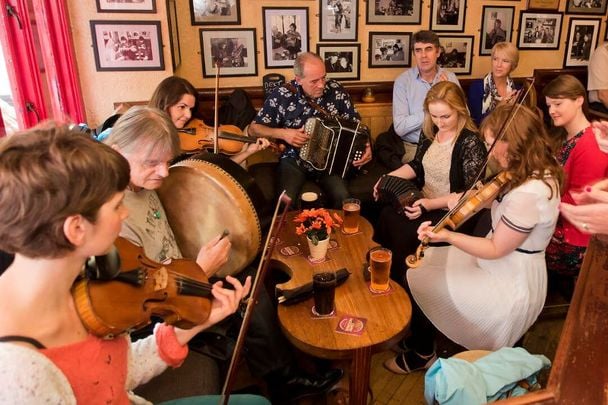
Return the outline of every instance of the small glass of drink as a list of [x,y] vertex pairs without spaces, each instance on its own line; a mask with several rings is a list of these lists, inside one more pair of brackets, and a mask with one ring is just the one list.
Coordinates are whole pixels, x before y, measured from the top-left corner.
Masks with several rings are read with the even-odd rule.
[[301,194],[300,199],[300,207],[302,210],[307,209],[311,209],[320,207],[319,206],[319,197],[317,193],[313,192],[305,192]]
[[361,204],[360,200],[352,198],[343,200],[342,206],[343,210],[343,217],[342,232],[345,234],[353,234],[358,232],[359,228],[359,220],[360,214]]
[[314,305],[312,309],[313,314],[317,316],[329,316],[333,315],[335,311],[335,307],[334,303],[335,299],[335,289],[337,284],[336,271],[324,269],[324,270],[319,269],[314,271],[313,278],[313,283]]
[[390,271],[392,258],[392,252],[388,249],[379,246],[371,249],[370,251],[369,258],[371,278],[370,288],[372,292],[386,292],[389,288]]

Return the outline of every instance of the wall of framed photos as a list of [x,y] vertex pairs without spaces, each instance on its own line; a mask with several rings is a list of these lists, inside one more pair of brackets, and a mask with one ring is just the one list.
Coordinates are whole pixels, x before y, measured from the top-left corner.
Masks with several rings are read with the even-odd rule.
[[[395,1],[391,4],[412,6],[404,15],[384,15],[391,0],[340,0],[349,9],[338,12],[327,7],[335,5],[333,0],[225,0],[238,8],[238,14],[202,17],[193,11],[194,1],[205,4],[206,0],[156,0],[155,13],[127,13],[99,11],[94,2],[67,0],[88,119],[92,123],[99,123],[112,112],[112,104],[117,101],[147,100],[158,82],[174,73],[189,80],[198,88],[210,88],[214,86],[215,67],[209,54],[227,46],[222,42],[233,39],[233,48],[240,48],[239,58],[226,58],[226,66],[221,68],[220,87],[261,86],[264,74],[277,73],[291,79],[294,48],[323,53],[329,70],[336,68],[330,75],[340,80],[354,80],[363,82],[392,81],[413,63],[408,48],[412,32],[433,27],[440,35],[448,56],[443,62],[463,78],[481,77],[489,71],[491,63],[489,53],[493,41],[503,36],[520,47],[520,63],[514,75],[519,77],[531,76],[535,68],[557,68],[586,65],[585,49],[603,43],[606,36],[606,0],[596,0],[596,8],[584,9],[571,0],[430,0]],[[95,62],[90,20],[127,21],[160,21],[163,70],[139,71],[98,71]],[[277,26],[281,36],[289,39],[273,44]],[[581,45],[586,32],[590,43]],[[454,15],[449,15],[455,6],[459,11]],[[495,19],[501,19],[501,25],[497,27]],[[299,37],[289,33],[296,30]]]

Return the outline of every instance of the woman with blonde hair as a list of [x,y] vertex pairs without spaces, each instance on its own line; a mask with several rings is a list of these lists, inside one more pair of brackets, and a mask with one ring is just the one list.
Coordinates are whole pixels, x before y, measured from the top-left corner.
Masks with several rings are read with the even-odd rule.
[[514,345],[534,322],[543,308],[547,287],[547,279],[544,251],[550,240],[557,220],[563,171],[550,150],[548,136],[539,117],[527,107],[517,107],[516,117],[503,133],[499,134],[504,123],[509,120],[513,109],[509,106],[498,106],[484,121],[481,130],[487,143],[495,143],[490,156],[511,176],[507,187],[491,205],[492,228],[485,237],[476,237],[445,229],[434,231],[431,221],[423,222],[418,230],[418,239],[429,238],[431,242],[444,242],[450,246],[432,247],[426,250],[420,266],[408,271],[407,279],[413,300],[413,312],[410,328],[412,334],[406,341],[407,351],[386,362],[385,366],[393,372],[404,374],[429,367],[435,359],[434,337],[436,328],[453,341],[469,349],[497,350],[502,347]]
[[[580,81],[571,75],[560,75],[549,83],[543,90],[549,114],[553,124],[552,137],[557,159],[564,169],[566,176],[566,181],[563,188],[562,203],[577,205],[572,193],[580,192],[584,187],[592,184],[608,176],[608,156],[600,150],[591,125],[586,116],[587,109],[586,90]],[[590,237],[588,233],[583,232],[564,217],[560,217],[552,240],[547,249],[546,258],[550,279],[567,299],[571,298],[575,284]]]
[[480,125],[483,118],[489,114],[494,108],[501,103],[508,103],[515,100],[518,93],[516,86],[510,76],[511,72],[517,68],[519,57],[519,52],[515,45],[509,42],[498,42],[492,48],[491,57],[492,65],[491,72],[486,75],[483,79],[474,80],[469,87],[468,96],[468,105],[472,118],[477,125]]
[[[462,192],[471,186],[482,169],[486,158],[486,149],[468,113],[464,93],[458,85],[448,81],[436,83],[429,91],[423,105],[425,115],[420,139],[414,160],[387,174],[413,181],[421,190],[424,197],[416,201],[410,206],[404,208],[404,215],[399,214],[391,207],[386,207],[382,210],[374,237],[377,242],[393,251],[391,278],[402,284],[405,270],[404,260],[407,255],[414,252],[418,244],[416,231],[420,223],[427,220],[436,221],[444,215],[451,195]],[[377,183],[374,187],[374,197],[378,198]]]

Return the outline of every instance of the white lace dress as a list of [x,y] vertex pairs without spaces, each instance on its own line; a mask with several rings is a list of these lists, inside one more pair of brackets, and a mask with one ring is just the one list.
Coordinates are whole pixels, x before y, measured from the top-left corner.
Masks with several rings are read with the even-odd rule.
[[421,267],[408,270],[407,277],[413,297],[426,315],[438,329],[450,339],[467,348],[493,350],[506,346],[511,346],[523,335],[536,319],[543,307],[546,295],[547,280],[544,250],[551,239],[558,216],[559,193],[554,193],[550,200],[550,189],[541,180],[530,180],[505,194],[500,203],[494,201],[492,208],[492,226],[494,230],[501,219],[510,228],[529,234],[527,239],[514,251],[501,258],[493,260],[478,259],[452,246],[427,249]]

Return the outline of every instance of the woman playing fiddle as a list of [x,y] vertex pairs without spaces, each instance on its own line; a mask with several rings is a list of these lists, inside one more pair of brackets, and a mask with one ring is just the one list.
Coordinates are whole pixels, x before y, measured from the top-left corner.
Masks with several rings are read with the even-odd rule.
[[[178,130],[185,128],[192,117],[192,111],[196,110],[198,93],[192,84],[184,79],[176,76],[172,76],[163,80],[156,88],[148,105],[151,107],[157,108],[167,113]],[[239,164],[243,163],[248,157],[255,153],[268,147],[270,144],[268,140],[264,138],[258,138],[256,143],[243,144],[243,149],[229,158]]]
[[[171,366],[178,367],[188,354],[187,342],[195,334],[235,312],[240,301],[250,290],[250,280],[244,286],[234,279],[228,279],[234,290],[226,290],[219,281],[212,288],[213,299],[211,313],[206,321],[189,331],[162,324],[155,329],[154,335],[133,344],[126,334],[107,341],[89,334],[81,322],[70,290],[88,256],[106,254],[118,234],[128,211],[122,204],[125,188],[129,181],[129,166],[127,161],[112,149],[67,128],[48,125],[35,128],[4,140],[0,146],[0,208],[6,214],[0,222],[1,234],[0,249],[16,254],[14,262],[0,278],[0,293],[3,298],[0,304],[0,354],[2,386],[0,392],[0,403],[112,403],[116,404],[147,403],[130,391]],[[266,403],[263,398],[258,398],[259,403]],[[219,400],[208,398],[214,404]]]
[[[563,187],[562,202],[569,204],[577,204],[573,194],[581,191],[584,187],[608,176],[608,156],[600,150],[597,139],[590,123],[586,117],[587,105],[587,91],[580,81],[571,75],[560,75],[545,86],[543,90],[549,114],[555,127],[551,133],[559,163],[563,166],[565,173],[565,182]],[[559,220],[551,242],[547,248],[546,257],[550,280],[565,298],[569,300],[572,296],[576,279],[579,273],[586,249],[590,240],[590,235],[580,230],[566,218],[562,216]]]
[[520,106],[511,124],[507,126],[503,136],[495,139],[504,122],[508,122],[513,106],[499,106],[484,120],[481,129],[487,143],[497,142],[490,155],[501,168],[510,174],[509,190],[492,204],[492,229],[486,237],[474,237],[442,228],[436,230],[429,221],[422,223],[418,230],[420,240],[427,238],[434,242],[447,242],[452,246],[432,247],[426,250],[421,266],[408,270],[407,279],[411,294],[415,301],[411,327],[412,335],[405,341],[409,350],[386,362],[385,366],[392,371],[402,373],[427,368],[435,358],[434,343],[435,327],[454,342],[468,348],[493,350],[514,344],[534,322],[544,305],[547,283],[544,251],[551,238],[557,220],[560,197],[559,189],[563,176],[562,169],[549,149],[549,138],[539,117],[526,107]]
[[[409,207],[405,207],[405,216],[399,214],[391,207],[387,207],[382,210],[374,238],[379,243],[393,251],[391,278],[402,284],[405,270],[404,259],[418,247],[417,230],[420,223],[427,220],[438,221],[445,213],[451,194],[463,192],[472,185],[483,166],[487,154],[486,149],[468,113],[464,94],[458,85],[447,81],[435,84],[429,91],[423,105],[425,114],[422,132],[414,160],[388,174],[414,181],[421,188],[424,198],[417,200]],[[373,196],[378,196],[376,183]],[[471,222],[467,225],[474,228]]]

